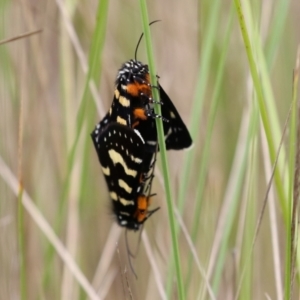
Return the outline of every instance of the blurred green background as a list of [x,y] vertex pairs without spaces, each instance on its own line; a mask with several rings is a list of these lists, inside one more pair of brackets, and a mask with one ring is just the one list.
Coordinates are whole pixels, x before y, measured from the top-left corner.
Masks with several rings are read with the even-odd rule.
[[[0,299],[87,299],[87,292],[78,282],[78,273],[65,262],[43,224],[47,222],[58,237],[100,298],[107,299],[178,299],[173,264],[169,225],[159,161],[152,191],[156,193],[151,207],[162,207],[145,223],[141,245],[136,258],[132,260],[138,281],[129,269],[123,231],[115,224],[105,181],[89,134],[109,108],[113,98],[115,76],[123,62],[132,58],[142,29],[139,1],[65,1],[1,0],[0,5],[0,41],[42,29],[39,33],[0,45]],[[194,145],[192,150],[168,152],[174,202],[181,212],[186,231],[182,227],[178,234],[186,299],[282,299],[289,296],[290,207],[293,193],[294,158],[296,121],[290,121],[283,141],[276,182],[270,192],[266,209],[263,214],[259,234],[255,236],[255,228],[261,214],[274,160],[267,140],[273,137],[273,150],[277,151],[293,97],[293,76],[300,39],[300,2],[295,0],[255,1],[240,1],[252,47],[247,49],[243,40],[235,3],[231,1],[148,1],[149,19],[163,21],[151,26],[152,40],[160,83],[169,95],[193,135]],[[246,50],[253,55],[259,76],[259,86],[253,84]],[[261,88],[268,120],[260,119],[261,108],[258,104],[257,87]],[[23,198],[26,202],[23,212],[18,203],[18,179],[24,186]],[[140,234],[130,232],[128,237],[131,250],[136,250]],[[138,59],[146,63],[145,47],[142,41],[138,51]],[[299,279],[296,275],[292,299],[299,298]],[[265,135],[265,122],[269,124],[270,132]],[[186,243],[191,235],[194,247]],[[250,246],[256,236],[253,254]],[[33,202],[38,211],[29,209]],[[300,264],[297,256],[296,272]]]

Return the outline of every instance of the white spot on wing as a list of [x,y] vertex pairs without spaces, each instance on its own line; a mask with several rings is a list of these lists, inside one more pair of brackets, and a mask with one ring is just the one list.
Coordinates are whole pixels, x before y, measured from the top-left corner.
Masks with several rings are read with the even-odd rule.
[[[126,212],[120,211],[119,214],[127,216],[130,216],[130,214]],[[120,217],[120,216],[119,215],[119,217]]]
[[137,171],[128,168],[126,163],[121,155],[113,149],[109,150],[108,152],[111,159],[115,166],[118,163],[120,163],[123,167],[126,174],[130,176],[135,177],[137,175]]
[[120,223],[121,226],[123,226],[127,225],[128,222],[126,220],[122,220]]
[[127,126],[127,121],[119,116],[117,116],[117,122],[123,125]]
[[119,186],[125,190],[126,192],[130,194],[132,191],[132,189],[124,180],[120,179],[118,181]]
[[165,136],[165,140],[166,139],[170,136],[172,132],[172,128],[170,127],[168,132]]
[[110,176],[110,171],[109,167],[104,168],[106,167],[102,167],[102,172],[103,170],[104,175],[109,176]]
[[110,195],[111,199],[116,200],[114,201],[118,201],[118,197],[116,193],[114,192],[110,192]]
[[171,110],[170,113],[171,118],[175,119],[177,117],[175,115]]
[[115,98],[119,99],[120,93],[117,88],[114,93],[115,97]]
[[131,160],[135,162],[136,163],[140,164],[142,161],[142,159],[135,157],[132,155],[131,156]]
[[134,129],[135,133],[139,136],[143,143],[144,145],[145,142],[139,131],[136,129]]
[[119,198],[119,200],[121,203],[122,204],[125,206],[134,205],[134,201],[130,200],[126,200],[125,198]]
[[130,101],[126,98],[124,96],[120,96],[119,99],[119,103],[124,107],[129,107],[130,105]]

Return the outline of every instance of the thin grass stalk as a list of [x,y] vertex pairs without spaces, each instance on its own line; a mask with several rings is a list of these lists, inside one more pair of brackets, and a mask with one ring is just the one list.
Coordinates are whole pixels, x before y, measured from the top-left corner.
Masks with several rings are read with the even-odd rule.
[[265,52],[266,62],[269,70],[271,69],[275,60],[276,55],[276,51],[278,51],[278,48],[279,42],[284,32],[284,28],[287,18],[289,12],[290,0],[279,0],[274,2],[274,14],[272,20],[273,21],[270,25],[271,30],[269,35],[268,36],[265,47]]
[[[88,71],[88,65],[86,57],[81,45],[78,37],[75,31],[75,29],[68,14],[66,6],[63,1],[64,0],[56,0],[57,5],[62,16],[63,21],[65,25],[69,38],[70,39],[75,51],[78,58],[78,61],[82,69],[84,74],[86,75]],[[99,113],[101,117],[103,117],[105,112],[99,95],[96,86],[95,81],[91,80],[90,83],[90,90],[96,104]],[[102,12],[105,13],[105,10]]]
[[206,136],[203,148],[203,151],[201,159],[201,165],[199,175],[196,177],[200,179],[199,180],[197,186],[198,188],[196,192],[196,202],[195,215],[192,219],[196,221],[193,224],[192,235],[193,241],[195,241],[198,233],[199,227],[200,216],[202,204],[202,200],[204,193],[205,184],[210,153],[211,140],[217,112],[219,104],[221,100],[220,93],[221,95],[221,89],[224,72],[225,65],[232,28],[233,20],[233,14],[234,10],[232,5],[231,13],[229,17],[227,30],[226,31],[224,40],[223,47],[217,69],[217,75],[214,87],[214,92],[212,97],[212,101],[210,109],[208,116],[208,123],[206,132]]
[[[251,43],[249,38],[248,31],[244,17],[243,11],[239,0],[234,0],[242,34],[247,55],[250,69],[255,90],[256,91],[258,104],[268,144],[271,159],[271,163],[274,164],[276,155],[273,136],[265,103],[262,89],[261,82],[258,72]],[[286,215],[287,217],[286,197],[284,191],[280,174],[276,168],[275,175],[275,183],[283,214],[285,220],[285,224],[287,224]]]
[[156,283],[157,287],[160,297],[160,299],[165,300],[169,299],[168,298],[164,289],[163,282],[158,266],[157,262],[155,260],[155,256],[153,252],[151,251],[151,247],[149,239],[147,234],[145,230],[142,233],[142,240],[143,240],[147,256],[153,272],[153,276]]
[[[72,123],[73,118],[76,113],[77,108],[75,100],[76,98],[76,82],[74,74],[76,74],[75,70],[72,40],[68,37],[68,28],[64,14],[61,14],[61,21],[60,50],[60,54],[61,68],[60,68],[62,92],[61,97],[61,102],[64,112],[64,139],[66,152],[70,149],[71,143],[74,139],[75,133],[75,129]],[[78,182],[81,178],[82,159],[78,158],[76,163],[76,167],[73,168],[70,181],[71,181],[71,187],[68,199],[66,204],[65,227],[65,244],[67,249],[74,259],[78,258],[79,246],[79,242],[78,244],[80,227],[79,214],[79,186]],[[78,293],[79,289],[72,274],[65,264],[62,271],[60,298],[63,299],[74,299],[78,298]],[[68,1],[64,3],[65,13],[72,19],[77,3]],[[78,147],[80,154],[82,148],[85,144],[79,143]]]
[[[170,226],[174,259],[175,268],[176,272],[177,284],[178,298],[182,300],[185,299],[185,294],[183,284],[180,262],[180,256],[176,230],[175,220],[172,199],[173,199],[171,191],[169,171],[168,167],[166,151],[163,126],[161,118],[157,118],[156,121],[157,130],[160,152],[165,188],[168,211],[169,221]],[[156,70],[154,60],[153,49],[149,25],[149,21],[146,2],[145,0],[139,0],[140,6],[146,46],[149,65],[150,78],[151,82],[158,86],[156,75]],[[153,97],[158,101],[160,100],[159,91],[156,89],[152,89],[153,93]],[[155,113],[161,115],[161,109],[159,105],[154,105]]]
[[[82,287],[90,299],[96,300],[100,300],[100,299],[85,276],[81,271],[78,266],[60,240],[55,233],[53,229],[44,217],[33,201],[30,197],[25,189],[23,191],[22,202],[25,209],[37,226],[53,246],[60,257],[66,265],[67,265],[78,282]],[[18,180],[6,164],[0,155],[0,175],[4,181],[9,187],[13,193],[17,196],[19,192],[19,187]]]
[[[269,214],[269,221],[271,233],[271,239],[272,247],[271,245],[273,255],[274,275],[274,284],[275,282],[277,300],[282,300],[284,297],[283,285],[282,262],[281,264],[282,258],[280,238],[280,233],[279,228],[280,224],[279,219],[277,215],[277,210],[276,203],[275,190],[273,187],[270,191],[269,210],[268,208]],[[271,166],[267,169],[271,170]],[[271,178],[268,175],[267,178]]]
[[206,287],[210,297],[210,299],[215,300],[216,298],[213,292],[209,282],[205,271],[204,268],[200,262],[196,248],[190,236],[186,226],[183,221],[178,209],[175,209],[175,214],[177,218],[184,236],[190,249],[195,262],[195,264],[199,272],[203,278]]
[[[275,189],[272,185],[271,187],[274,174],[274,167],[278,168],[279,156],[278,158],[277,167],[276,164],[272,167],[269,159],[267,143],[263,136],[263,130],[261,127],[261,140],[263,157],[264,157],[263,161],[265,173],[265,178],[268,183],[269,188],[267,190],[264,202],[268,201],[269,223],[270,230],[271,232],[270,236],[271,240],[270,243],[272,250],[271,250],[273,258],[273,265],[274,271],[272,277],[274,276],[274,284],[276,287],[276,295],[278,300],[283,300],[283,287],[281,261],[280,250],[280,244],[279,239],[280,235],[278,231],[278,222],[276,216],[276,202]],[[267,205],[264,203],[259,218],[262,219],[264,214],[264,207]],[[254,238],[253,245],[254,245],[257,233],[256,232],[253,234]],[[282,151],[283,147],[279,146],[278,153]],[[253,261],[254,256],[251,257],[251,254],[249,254]],[[251,268],[250,262],[248,268]],[[253,248],[252,245],[248,249]],[[243,274],[239,277],[242,278]],[[258,227],[256,231],[260,228]],[[288,124],[288,121],[285,122]],[[282,142],[279,144],[282,145]],[[253,249],[252,252],[255,250]]]
[[[95,270],[92,281],[92,285],[94,289],[99,291],[102,290],[103,286],[102,285],[105,280],[106,275],[109,271],[110,266],[115,254],[115,250],[117,246],[118,249],[118,242],[122,232],[120,225],[119,227],[116,222],[113,222],[111,227],[109,231],[105,242],[102,251],[101,256],[95,269]],[[102,296],[102,291],[101,294]]]
[[[280,142],[282,134],[282,127],[279,116],[279,112],[275,101],[275,97],[270,76],[270,70],[275,56],[270,53],[276,54],[275,53],[274,49],[268,47],[264,54],[262,43],[261,33],[253,23],[254,17],[256,14],[251,12],[250,1],[244,1],[243,4],[245,8],[245,13],[248,22],[249,34],[252,38],[257,62],[257,66],[259,66],[259,72],[264,99],[266,106],[266,108],[274,137],[274,145],[278,145]],[[286,174],[287,170],[285,148],[282,148],[277,167],[281,174]],[[288,175],[282,177],[283,182],[282,183],[283,187],[287,187],[290,180]],[[280,39],[282,34],[277,34],[277,31],[275,35],[277,38],[276,43],[273,47],[280,45]],[[281,32],[282,28],[274,28],[271,24],[269,36],[273,34],[273,32],[277,30]],[[286,19],[286,9],[282,9],[282,16],[277,15],[275,16],[281,19]],[[274,10],[277,10],[277,6],[281,6],[281,3],[274,2]],[[267,60],[270,55],[272,56],[272,60]],[[284,23],[279,22],[281,27],[283,27]],[[272,5],[271,3],[263,5]],[[260,22],[264,22],[262,18]],[[283,205],[286,204],[282,201]],[[259,21],[255,22],[259,24]]]
[[[257,222],[251,248],[250,247],[248,258],[245,262],[245,264],[242,271],[239,279],[240,281],[235,298],[236,299],[237,299],[246,269],[249,266],[254,248],[259,232],[263,218],[266,207],[273,181],[279,157],[283,143],[288,122],[289,122],[291,112],[291,108],[290,108],[284,127],[280,142],[278,149],[276,153],[275,161],[273,165],[271,174],[267,187],[267,191],[266,191],[262,206]],[[264,154],[265,156],[267,155],[266,150]],[[265,163],[266,161],[266,157],[265,159]],[[264,141],[265,143],[265,138]]]
[[[87,112],[90,118],[86,120],[85,133],[82,138],[83,142],[83,154],[81,157],[82,161],[81,170],[81,174],[79,182],[78,197],[77,207],[79,212],[79,220],[81,220],[81,213],[83,206],[87,204],[87,199],[89,199],[90,194],[88,194],[89,189],[90,175],[91,174],[89,160],[90,162],[90,150],[92,145],[91,140],[90,134],[91,130],[95,124],[94,123],[96,112],[94,108],[95,107],[91,101],[88,105]],[[81,297],[78,299],[84,299],[84,292],[82,287],[80,293]],[[83,250],[81,254],[81,248],[78,254],[80,260],[80,257],[85,254]],[[101,293],[97,293],[102,297],[99,298],[106,298],[103,295],[104,292],[101,288]]]
[[20,39],[26,38],[31,36],[42,32],[44,30],[42,29],[37,29],[37,30],[26,32],[22,34],[9,38],[8,38],[1,40],[0,41],[0,45],[2,45],[8,43],[13,42]]
[[[237,269],[240,270],[241,264],[247,255],[248,254],[248,250],[251,246],[252,239],[250,238],[253,236],[255,229],[255,218],[257,206],[257,202],[252,200],[257,199],[257,180],[259,172],[258,163],[258,147],[257,136],[252,139],[251,143],[252,143],[249,156],[249,162],[246,164],[250,167],[247,170],[249,177],[249,181],[247,185],[247,195],[245,195],[247,200],[246,207],[243,232],[241,246],[237,251],[241,248],[242,253],[239,260]],[[249,300],[253,299],[253,294],[251,288],[252,283],[253,279],[253,267],[248,269],[247,268],[241,289],[241,293],[240,297],[245,300]],[[239,276],[239,272],[235,279],[234,285],[236,289]]]
[[90,150],[92,146],[90,134],[91,130],[94,126],[94,122],[96,114],[96,112],[94,108],[95,106],[91,103],[89,103],[87,109],[88,114],[90,118],[86,121],[87,123],[85,127],[85,132],[83,140],[83,145],[84,145],[82,158],[83,162],[82,167],[80,184],[79,199],[81,200],[79,204],[80,206],[87,202],[86,201],[86,195],[89,190],[90,174],[90,163],[89,165],[90,157]]
[[[262,46],[259,37],[256,40],[256,50],[258,64],[260,67],[261,85],[262,83],[263,92],[265,97],[268,114],[270,120],[270,124],[272,124],[272,130],[274,134],[274,141],[277,146],[281,140],[282,131],[280,122],[279,117],[279,113],[277,109],[275,101],[275,97],[271,81],[270,75],[270,71],[268,68],[266,60],[268,56],[263,53]],[[278,162],[278,167],[281,174],[285,173],[286,165],[286,154],[285,149],[283,147],[281,155]],[[289,176],[285,176],[281,179],[283,180],[283,185],[286,186],[286,183],[290,182]]]
[[[201,116],[204,102],[204,98],[208,81],[213,50],[217,29],[218,19],[221,7],[221,0],[214,0],[210,8],[209,19],[202,42],[202,48],[199,66],[198,81],[197,80],[195,95],[191,112],[190,132],[192,137],[193,143],[196,143],[200,126],[200,120],[199,116]],[[195,146],[187,152],[184,157],[183,167],[181,174],[179,185],[179,190],[177,200],[179,212],[182,214],[184,209],[185,199],[187,193],[190,180],[190,177],[195,155]],[[172,280],[171,276],[168,276],[167,289],[169,296],[172,286]],[[169,267],[168,274],[172,274],[174,272],[172,264]],[[176,234],[179,235],[179,226],[176,226]]]
[[106,28],[107,15],[108,11],[108,1],[106,0],[104,1],[100,1],[97,11],[97,19],[95,31],[94,31],[91,44],[88,63],[88,71],[81,103],[77,114],[76,121],[76,135],[70,151],[68,157],[68,164],[66,178],[66,182],[64,186],[63,199],[68,195],[70,174],[73,166],[74,161],[75,153],[85,118],[86,112],[86,106],[89,100],[90,96],[90,91],[89,87],[91,79],[99,79],[102,68],[101,67],[101,55],[103,51]]
[[[268,52],[264,53],[263,46],[262,35],[261,31],[256,27],[260,20],[257,20],[254,25],[254,19],[257,14],[252,12],[251,8],[250,1],[245,1],[243,2],[245,14],[247,17],[248,24],[249,34],[252,38],[253,50],[255,53],[255,58],[257,61],[257,66],[259,66],[259,73],[261,81],[261,85],[264,97],[266,108],[271,126],[274,139],[274,145],[279,145],[282,134],[282,126],[280,122],[279,115],[275,101],[276,101],[271,81],[270,74],[270,62],[267,61],[269,55],[272,55]],[[285,174],[286,164],[286,155],[285,150],[286,149],[282,148],[280,157],[278,161],[278,167],[281,174]],[[289,181],[289,176],[283,176],[283,186],[286,186]],[[276,46],[277,48],[280,43],[280,36],[279,34]],[[271,25],[270,30],[270,36],[275,29]],[[263,18],[260,21],[263,22]],[[270,4],[264,4],[267,5],[272,5]]]
[[[245,262],[249,265],[244,267],[246,273],[246,269],[251,267],[254,256],[254,250],[255,244],[257,244],[255,240],[258,239],[259,230],[262,225],[265,210],[268,204],[268,211],[270,216],[269,221],[269,228],[271,232],[270,238],[271,238],[270,244],[272,249],[273,263],[273,267],[274,271],[272,275],[274,281],[274,285],[276,285],[276,295],[278,300],[283,299],[282,280],[280,272],[281,270],[281,265],[276,265],[279,256],[280,246],[278,242],[276,243],[278,239],[278,235],[277,224],[275,216],[275,201],[276,197],[275,189],[272,185],[274,174],[274,169],[278,167],[276,164],[272,166],[269,158],[268,149],[267,143],[264,137],[263,130],[261,127],[261,142],[262,146],[263,162],[265,173],[265,178],[268,183],[268,187],[261,211],[258,218],[257,227],[253,240],[253,245],[248,249],[252,249],[249,254],[248,263],[245,258]],[[282,142],[278,149],[278,154],[281,150]],[[243,279],[243,272],[240,277]],[[288,121],[285,122],[288,124]]]
[[[108,1],[104,0],[99,3],[97,11],[97,19],[95,31],[94,31],[91,44],[88,63],[88,71],[85,84],[83,96],[77,114],[76,121],[75,138],[71,145],[67,161],[67,169],[63,185],[63,189],[58,211],[58,215],[56,219],[57,224],[55,226],[59,232],[61,227],[66,209],[66,202],[69,194],[71,175],[75,160],[75,156],[82,128],[86,119],[86,112],[88,103],[90,100],[90,81],[93,79],[99,79],[102,68],[101,67],[101,56],[103,51],[106,28],[106,24],[108,11]],[[46,255],[47,259],[47,266],[46,266],[43,278],[44,287],[47,283],[49,275],[49,269],[52,263],[52,259],[54,252],[50,244],[50,247],[47,251]]]
[[23,188],[21,184],[21,182],[19,186],[18,201],[18,233],[19,251],[20,273],[20,299],[25,300],[27,299],[26,294],[27,294],[26,290],[27,290],[26,286],[27,286],[26,274],[25,253],[25,245],[24,224],[24,213],[22,201],[23,192]]
[[[205,34],[201,43],[202,47],[201,56],[199,65],[198,82],[197,80],[195,95],[191,112],[190,132],[194,143],[196,142],[199,132],[200,124],[200,120],[199,116],[201,116],[204,102],[204,98],[208,81],[213,51],[213,47],[215,42],[215,38],[218,27],[218,20],[220,12],[221,6],[222,1],[218,0],[213,0],[210,8],[210,12],[208,20],[209,20],[204,33]],[[180,181],[179,191],[178,198],[178,210],[182,213],[184,205],[185,196],[187,193],[188,185],[190,177],[192,165],[194,160],[195,150],[191,149],[185,156],[183,166],[182,175]]]
[[[26,270],[25,255],[26,251],[25,240],[24,212],[22,200],[23,194],[23,174],[22,170],[23,160],[22,162],[23,156],[23,135],[24,101],[24,95],[21,95],[20,100],[19,126],[18,137],[18,180],[19,184],[18,199],[18,214],[17,212],[18,220],[18,236],[19,248],[20,270],[20,297],[22,300],[26,300],[27,289]],[[26,64],[25,61],[25,55],[22,55],[21,58],[21,82],[20,86],[24,88],[23,79],[24,81],[25,72],[24,72]]]
[[[214,86],[214,92],[211,101],[211,105],[210,110],[208,114],[208,121],[206,137],[204,142],[202,155],[200,161],[201,162],[199,174],[195,178],[199,178],[197,186],[198,186],[196,193],[196,206],[194,210],[194,213],[191,237],[192,237],[194,244],[198,236],[201,211],[203,201],[202,201],[204,193],[205,185],[210,154],[211,139],[212,137],[215,120],[219,104],[221,100],[220,96],[221,92],[222,81],[224,76],[224,71],[226,59],[228,51],[229,43],[232,30],[234,11],[234,7],[232,4],[226,30],[224,40],[222,44],[223,46],[217,68],[217,75]],[[187,280],[186,281],[185,286],[189,287],[189,284],[191,280],[192,272],[192,256],[190,256],[189,263]]]
[[[60,103],[62,104],[63,112],[64,131],[65,153],[70,149],[71,145],[71,141],[73,141],[75,136],[75,129],[72,122],[77,109],[76,96],[76,82],[74,76],[76,74],[75,69],[72,42],[69,37],[66,24],[66,21],[63,14],[61,14],[61,20],[60,24],[61,32],[59,39],[60,63],[61,93],[61,99]],[[71,16],[74,10],[75,3],[65,3],[65,13]]]
[[88,64],[89,67],[81,103],[77,114],[76,131],[76,136],[71,148],[70,152],[68,156],[68,163],[65,187],[63,195],[63,200],[68,195],[69,187],[69,183],[70,175],[74,161],[75,153],[77,146],[82,127],[86,116],[86,107],[90,97],[90,91],[89,87],[91,79],[99,79],[102,70],[101,63],[101,56],[103,51],[106,28],[106,24],[108,11],[108,0],[104,0],[99,2],[97,13],[97,18],[96,27],[92,39],[89,57]]
[[[299,45],[293,77],[293,107],[290,128],[290,160],[289,165],[290,175],[291,177],[289,193],[290,221],[290,229],[287,230],[287,255],[286,264],[285,299],[292,299],[293,293],[293,286],[296,269],[297,245],[297,238],[298,234],[297,231],[298,209],[300,181],[300,109],[299,100],[297,102],[300,61],[300,47]],[[296,148],[293,146],[296,145]]]
[[[244,111],[238,139],[233,162],[223,202],[223,206],[220,214],[209,261],[208,271],[208,278],[212,277],[213,287],[215,294],[218,289],[219,284],[225,261],[226,254],[228,249],[229,238],[240,196],[249,154],[250,143],[257,131],[258,119],[258,112],[256,107],[252,106],[251,112],[246,106]],[[202,295],[201,299],[205,299],[205,295]]]

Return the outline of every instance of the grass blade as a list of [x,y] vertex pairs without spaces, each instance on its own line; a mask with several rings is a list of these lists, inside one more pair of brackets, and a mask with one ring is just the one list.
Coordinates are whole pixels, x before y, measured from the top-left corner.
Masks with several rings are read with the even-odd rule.
[[[178,296],[181,300],[185,299],[180,263],[180,257],[176,229],[174,213],[172,199],[173,199],[171,191],[169,171],[168,167],[166,151],[164,136],[163,124],[161,119],[157,118],[156,122],[160,151],[160,155],[162,164],[162,168],[165,186],[166,197],[168,210],[169,221],[171,233],[173,253],[176,272]],[[151,39],[148,14],[145,0],[140,0],[140,5],[146,46],[149,65],[149,69],[152,85],[158,86],[156,76],[156,71],[154,61],[153,49]],[[154,99],[160,101],[159,93],[157,89],[152,89]],[[161,115],[161,110],[159,105],[154,105],[155,113]]]

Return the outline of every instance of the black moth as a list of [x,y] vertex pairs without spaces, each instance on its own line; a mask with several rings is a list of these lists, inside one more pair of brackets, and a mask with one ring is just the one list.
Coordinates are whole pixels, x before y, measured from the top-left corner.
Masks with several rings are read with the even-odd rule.
[[[137,230],[154,211],[148,211],[151,197],[150,193],[156,154],[158,148],[155,118],[162,117],[163,121],[166,146],[167,150],[180,150],[191,146],[192,140],[186,127],[172,102],[160,85],[158,87],[162,103],[161,108],[162,116],[156,115],[153,110],[152,88],[150,84],[148,66],[136,60],[131,60],[123,64],[117,75],[113,101],[108,113],[98,124],[91,134],[102,168],[108,187],[113,206],[113,211],[117,218],[118,224],[127,228]],[[128,170],[132,171],[134,176],[129,175]],[[138,159],[133,162],[132,157]]]
[[145,143],[143,138],[137,130],[128,127],[115,122],[107,125],[99,136],[97,126],[92,135],[92,137],[105,178],[107,183],[112,204],[113,211],[119,225],[134,230],[138,230],[148,217],[158,209],[150,211],[148,209],[152,195],[150,195],[155,162],[155,153],[151,153],[146,151]]

